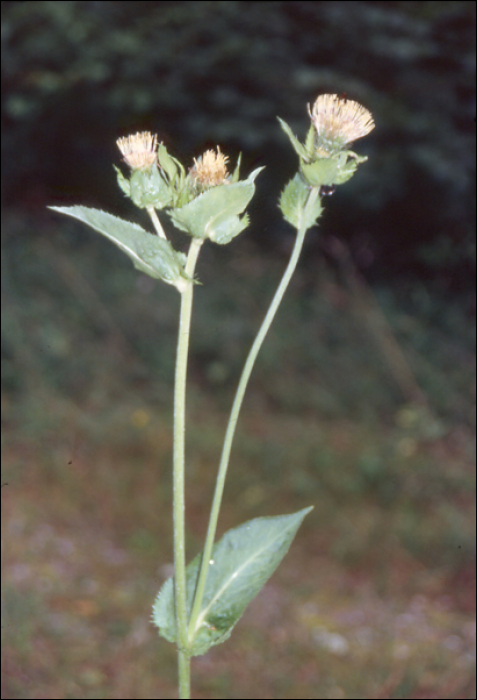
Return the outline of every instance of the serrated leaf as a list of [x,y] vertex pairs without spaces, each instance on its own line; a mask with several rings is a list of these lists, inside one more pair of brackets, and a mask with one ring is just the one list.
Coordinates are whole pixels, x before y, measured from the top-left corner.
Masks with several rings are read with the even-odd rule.
[[359,164],[367,161],[367,156],[359,156],[351,151],[344,151],[338,156],[339,165],[339,169],[337,178],[335,184],[342,184],[349,180],[355,173]]
[[303,219],[302,224],[306,230],[316,225],[318,219],[321,215],[323,209],[320,197],[318,196],[313,202],[311,207],[309,203],[306,205],[303,214]]
[[315,187],[319,187],[323,185],[330,186],[336,183],[338,177],[340,165],[338,159],[331,157],[329,158],[320,158],[311,163],[301,163],[301,170],[305,178],[310,185]]
[[175,252],[169,241],[149,233],[136,224],[119,218],[103,211],[82,206],[64,207],[51,206],[50,209],[67,215],[79,220],[93,228],[111,241],[125,253],[130,258],[137,269],[150,276],[174,285],[181,289],[186,278],[183,270],[181,254]]
[[223,245],[228,243],[249,225],[249,218],[248,214],[244,214],[242,217],[230,217],[223,220],[224,221],[217,220],[214,227],[213,238],[211,235],[211,239],[218,244]]
[[158,148],[158,162],[161,167],[165,172],[169,180],[169,181],[173,181],[176,176],[179,172],[178,161],[169,154],[165,146],[161,143]]
[[284,217],[293,227],[298,228],[299,224],[299,218],[308,197],[309,192],[309,188],[298,172],[286,185],[281,195],[279,205]]
[[242,154],[240,153],[237,160],[236,166],[231,178],[231,183],[235,183],[239,181],[239,174]]
[[[190,642],[191,656],[204,654],[212,646],[226,641],[247,606],[274,572],[284,557],[303,519],[313,508],[309,507],[293,514],[280,516],[258,518],[247,522],[227,532],[214,547],[208,573],[201,609]],[[174,597],[173,578],[166,581],[158,595],[153,608],[153,620],[161,635],[171,642],[176,642],[176,629],[174,613]],[[201,559],[200,554],[187,566],[188,617],[191,610]]]
[[247,224],[249,220],[237,218],[244,210],[252,198],[255,190],[254,181],[257,175],[264,168],[258,168],[245,180],[230,184],[226,184],[214,187],[199,195],[183,207],[168,212],[171,219],[178,228],[198,238],[208,238],[219,243],[227,243],[242,230]]
[[296,153],[303,159],[308,159],[308,154],[307,150],[304,145],[303,146],[293,133],[291,129],[287,123],[279,117],[277,117],[281,127],[288,137]]
[[123,174],[120,169],[113,165],[113,167],[115,170],[117,175],[118,183],[122,191],[129,197],[130,195],[130,185],[129,181]]
[[316,132],[314,125],[312,124],[310,127],[305,140],[305,148],[310,160],[312,158],[315,150]]
[[313,186],[318,187],[323,185],[327,186],[343,184],[351,178],[356,171],[359,164],[366,161],[367,157],[361,157],[351,151],[342,151],[332,155],[327,158],[319,158],[313,162],[309,163],[302,162],[300,167],[303,174],[308,183]]
[[310,194],[310,188],[298,172],[289,182],[282,193],[280,200],[280,207],[284,217],[293,227],[297,229],[301,226],[305,226],[305,229],[311,228],[316,222],[322,211],[322,205],[319,197],[317,197],[312,206],[307,206],[308,199]]

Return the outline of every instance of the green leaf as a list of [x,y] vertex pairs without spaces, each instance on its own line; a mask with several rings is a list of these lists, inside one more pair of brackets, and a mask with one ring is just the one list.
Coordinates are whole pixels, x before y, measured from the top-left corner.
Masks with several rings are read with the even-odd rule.
[[228,243],[249,225],[249,218],[248,214],[244,214],[241,218],[236,216],[224,218],[225,219],[218,218],[215,223],[213,237],[210,239],[219,244],[223,245]]
[[319,197],[317,197],[312,207],[306,207],[310,193],[310,189],[299,172],[294,177],[286,186],[281,196],[279,205],[284,217],[294,228],[298,229],[301,225],[305,225],[306,229],[312,227],[316,222],[322,211],[322,205]]
[[359,156],[351,151],[343,151],[333,154],[326,158],[318,158],[313,162],[307,163],[302,161],[300,167],[305,178],[310,185],[317,187],[324,185],[329,186],[342,184],[349,180],[357,170],[357,166],[367,160],[367,156]]
[[335,182],[336,185],[342,184],[350,179],[356,171],[358,165],[368,160],[367,156],[359,156],[351,150],[341,152],[338,157],[339,165],[339,169],[337,178]]
[[123,174],[120,169],[113,165],[114,170],[115,169],[117,176],[119,186],[126,196],[130,197],[130,185],[129,181]]
[[124,220],[100,210],[82,206],[64,207],[57,207],[53,206],[48,208],[67,215],[85,223],[106,237],[124,252],[132,261],[135,267],[142,272],[156,279],[160,279],[175,286],[181,291],[187,278],[183,270],[183,256],[175,251],[167,240],[149,233],[136,224]]
[[305,140],[305,148],[308,155],[308,159],[310,160],[313,158],[316,148],[315,144],[316,140],[316,131],[314,125],[312,124],[309,129],[307,136]]
[[295,228],[299,228],[300,215],[307,200],[309,192],[309,187],[298,172],[287,184],[281,195],[279,205],[285,219]]
[[240,153],[238,157],[235,169],[232,175],[231,182],[235,183],[239,181],[239,174],[242,154]]
[[[311,511],[310,507],[293,514],[280,516],[258,518],[247,522],[227,532],[214,547],[208,573],[201,609],[190,642],[190,652],[192,656],[204,654],[212,646],[226,641],[247,606],[274,572],[284,557],[305,515]],[[158,595],[153,608],[153,620],[161,635],[171,642],[176,642],[176,629],[174,613],[174,597],[173,578],[165,582]],[[201,559],[199,554],[187,567],[187,581],[188,615],[190,615]]]
[[222,244],[227,243],[245,228],[249,220],[243,216],[240,220],[238,215],[242,213],[252,198],[255,190],[254,181],[257,175],[264,168],[258,168],[250,174],[247,180],[216,186],[199,195],[185,206],[168,212],[171,219],[177,227],[195,237],[202,238],[209,238],[213,241]]
[[279,117],[277,117],[283,130],[288,137],[295,151],[300,158],[307,160],[309,156],[306,147],[300,143],[300,142],[297,138],[293,133],[291,129],[287,123]]
[[181,172],[183,172],[183,168],[179,161],[169,154],[165,146],[161,143],[158,148],[158,162],[161,167],[165,172],[170,182],[174,181],[177,175]]
[[319,158],[311,163],[301,163],[301,170],[305,178],[310,185],[315,187],[319,187],[323,185],[328,186],[336,184],[340,167],[338,159],[331,157],[327,158]]

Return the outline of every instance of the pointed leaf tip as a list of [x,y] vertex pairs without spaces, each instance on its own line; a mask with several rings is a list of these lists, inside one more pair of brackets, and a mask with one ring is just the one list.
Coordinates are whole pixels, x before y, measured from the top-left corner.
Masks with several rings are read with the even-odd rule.
[[[313,509],[310,507],[289,515],[259,518],[249,521],[227,532],[214,547],[201,608],[190,644],[192,656],[204,654],[211,646],[226,641],[247,606],[274,572],[284,557],[303,519]],[[153,619],[161,635],[171,642],[176,640],[174,612],[174,600],[173,581],[171,577],[163,586],[154,604]],[[187,566],[188,610],[189,616],[201,560],[200,554]]]
[[180,253],[176,253],[168,241],[146,231],[138,225],[100,210],[77,205],[70,207],[60,207],[52,206],[48,208],[79,220],[86,224],[106,237],[125,253],[132,261],[136,269],[156,279],[160,279],[175,286],[180,290],[184,287],[186,278],[183,268],[183,260]]

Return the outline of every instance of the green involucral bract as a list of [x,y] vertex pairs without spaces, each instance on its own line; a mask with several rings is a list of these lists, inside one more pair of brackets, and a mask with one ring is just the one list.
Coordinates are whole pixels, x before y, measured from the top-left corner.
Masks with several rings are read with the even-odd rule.
[[239,214],[243,213],[253,196],[255,190],[254,181],[258,174],[263,168],[261,167],[252,172],[249,177],[245,180],[234,183],[220,185],[212,188],[199,195],[185,206],[169,211],[169,215],[176,227],[188,233],[192,236],[203,239],[208,238],[219,244],[227,244],[248,225],[248,219],[246,215],[240,218]]
[[168,184],[170,196],[169,206],[176,207],[180,207],[187,203],[193,196],[188,187],[188,178],[180,161],[175,158],[168,153],[166,147],[161,143],[159,145],[157,159],[160,167]]
[[153,207],[160,210],[172,202],[173,196],[169,187],[155,164],[151,168],[134,170],[129,181],[116,166],[114,166],[117,174],[118,183],[123,192],[132,200],[134,204],[140,208],[146,208]]
[[160,279],[175,286],[181,291],[187,283],[188,278],[184,271],[185,262],[186,258],[184,254],[175,251],[167,240],[147,232],[139,226],[102,211],[82,206],[75,206],[71,207],[48,207],[51,209],[70,216],[85,223],[106,237],[124,252],[132,261],[135,267],[142,272],[156,279]]
[[174,182],[181,172],[185,175],[184,169],[178,160],[169,154],[165,146],[161,143],[158,148],[158,153],[157,157],[159,165],[164,171],[169,182]]
[[130,198],[137,207],[144,208],[153,207],[157,209],[161,209],[170,204],[173,198],[169,187],[163,178],[157,166],[153,165],[150,169],[144,170],[139,169],[132,172],[130,180]]

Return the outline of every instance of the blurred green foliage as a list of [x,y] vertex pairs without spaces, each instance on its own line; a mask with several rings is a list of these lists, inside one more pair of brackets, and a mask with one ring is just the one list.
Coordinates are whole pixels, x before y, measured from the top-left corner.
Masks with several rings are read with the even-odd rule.
[[[324,416],[374,420],[378,417],[390,419],[401,403],[417,399],[417,390],[402,381],[386,338],[390,331],[403,351],[409,373],[424,392],[437,415],[446,422],[462,421],[470,426],[474,424],[473,397],[475,330],[469,325],[466,310],[435,294],[430,298],[425,286],[417,283],[394,293],[388,286],[376,290],[376,296],[364,297],[324,258],[315,270],[307,269],[305,251],[303,265],[262,350],[251,389],[263,392],[268,402],[286,412],[315,411]],[[5,223],[4,252],[2,260],[3,327],[2,344],[2,373],[5,390],[25,395],[39,384],[80,401],[109,386],[128,392],[134,384],[167,407],[172,388],[177,305],[177,293],[153,282],[128,267],[110,243],[102,241],[96,233],[80,230],[80,224],[63,224],[48,240],[21,235],[28,221],[12,219]],[[226,252],[209,243],[197,268],[199,282],[193,322],[193,344],[190,361],[192,377],[209,389],[224,407],[228,404],[248,346],[254,336],[286,261],[280,257],[258,258],[249,241],[239,238]],[[384,315],[376,323],[376,306]]]

